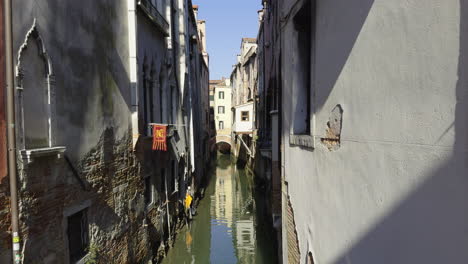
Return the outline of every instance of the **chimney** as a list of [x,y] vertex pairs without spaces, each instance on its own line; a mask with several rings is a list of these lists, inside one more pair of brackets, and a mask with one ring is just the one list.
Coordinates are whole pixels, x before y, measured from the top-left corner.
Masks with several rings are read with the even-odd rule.
[[196,22],[198,19],[198,10],[199,6],[197,5],[193,5],[193,9],[195,17]]
[[259,27],[263,21],[264,14],[264,10],[262,9],[263,10],[258,10],[257,13],[258,13]]

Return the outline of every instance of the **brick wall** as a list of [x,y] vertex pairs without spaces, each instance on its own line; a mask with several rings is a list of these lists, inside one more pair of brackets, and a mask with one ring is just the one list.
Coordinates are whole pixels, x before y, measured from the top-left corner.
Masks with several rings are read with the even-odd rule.
[[296,229],[294,217],[294,213],[291,202],[290,201],[288,196],[287,206],[286,225],[287,231],[286,229],[287,235],[287,243],[288,263],[292,264],[296,264],[300,263],[300,250],[299,250],[297,234]]
[[[89,201],[88,214],[89,231],[91,244],[96,248],[100,263],[141,263],[150,259],[152,254],[152,250],[147,233],[147,227],[143,224],[145,216],[144,209],[144,186],[140,173],[141,167],[132,150],[130,131],[121,141],[114,141],[113,129],[107,129],[103,134],[99,143],[78,162],[69,164],[65,160],[52,157],[37,159],[29,164],[24,164],[24,168],[21,172],[21,223],[23,239],[25,243],[25,263],[39,263],[38,259],[55,263],[61,263],[68,258],[67,251],[67,242],[64,212],[75,206],[85,203]],[[71,167],[76,165],[77,176],[73,173]],[[78,177],[85,183],[83,188]]]

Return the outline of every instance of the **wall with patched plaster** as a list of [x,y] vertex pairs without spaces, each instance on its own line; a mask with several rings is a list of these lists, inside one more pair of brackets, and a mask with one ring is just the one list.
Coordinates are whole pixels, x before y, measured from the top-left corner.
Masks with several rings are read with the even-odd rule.
[[[291,19],[300,6],[291,1],[283,1],[282,16],[286,18],[282,34],[282,71],[283,79],[282,104],[283,140],[284,148],[282,166],[295,217],[302,263],[306,263],[307,254],[310,250],[318,264],[404,263],[463,263],[468,259],[467,246],[468,213],[465,208],[468,197],[468,183],[466,163],[467,99],[466,80],[468,21],[468,5],[462,1],[395,1],[362,0],[353,2],[337,0],[329,1],[318,0],[315,45],[315,67],[313,73],[313,135],[315,139],[315,149],[289,144],[290,128],[294,119],[294,53],[297,49],[293,44],[296,37]],[[327,137],[328,123],[337,104],[342,106],[343,115],[339,149],[331,149],[320,140]]]
[[[142,224],[144,215],[138,204],[142,204],[144,187],[140,177],[140,166],[133,151],[130,117],[131,104],[129,71],[128,12],[127,1],[66,1],[48,0],[44,1],[14,1],[13,6],[14,57],[18,58],[20,48],[34,23],[39,34],[54,72],[54,93],[55,103],[51,118],[56,123],[53,146],[64,146],[66,159],[53,156],[36,158],[31,162],[22,159],[19,166],[20,221],[25,263],[68,263],[68,243],[66,231],[66,212],[87,201],[90,242],[98,247],[101,260],[105,262],[113,261],[121,263],[147,261],[152,254]],[[31,75],[32,79],[23,89],[30,88],[39,77]],[[38,51],[30,48],[33,53]]]

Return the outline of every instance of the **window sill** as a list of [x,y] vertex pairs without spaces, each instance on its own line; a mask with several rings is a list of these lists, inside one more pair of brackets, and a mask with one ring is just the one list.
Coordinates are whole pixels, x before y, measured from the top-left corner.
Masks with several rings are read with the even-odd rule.
[[22,158],[26,163],[30,163],[34,161],[35,158],[53,156],[57,156],[57,159],[60,159],[63,155],[66,149],[67,148],[63,146],[59,146],[57,147],[38,148],[36,149],[25,149],[20,151],[20,154]]
[[290,145],[294,146],[298,146],[306,148],[313,150],[315,147],[315,138],[311,135],[295,135],[291,134],[289,140]]

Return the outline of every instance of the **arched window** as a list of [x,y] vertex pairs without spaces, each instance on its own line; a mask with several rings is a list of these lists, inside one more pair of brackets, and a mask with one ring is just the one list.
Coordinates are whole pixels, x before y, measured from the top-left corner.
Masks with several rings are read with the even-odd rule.
[[56,146],[56,133],[55,92],[55,80],[53,72],[51,60],[47,53],[42,39],[35,21],[33,25],[26,35],[25,39],[19,50],[16,71],[16,95],[17,131],[17,146],[23,158],[30,163],[34,157],[56,155],[60,158],[65,149],[63,146]]
[[19,51],[16,73],[17,85],[17,105],[19,136],[19,145],[24,149],[30,149],[49,148],[54,145],[53,128],[54,115],[53,110],[55,105],[53,87],[54,89],[54,78],[51,63],[36,25],[34,22],[33,26],[27,34],[24,42]]

